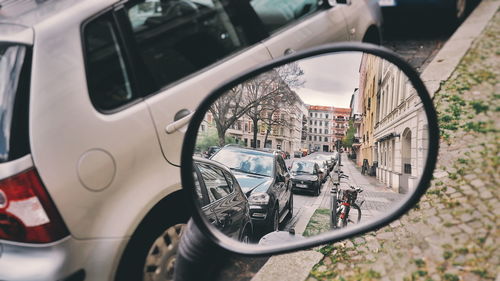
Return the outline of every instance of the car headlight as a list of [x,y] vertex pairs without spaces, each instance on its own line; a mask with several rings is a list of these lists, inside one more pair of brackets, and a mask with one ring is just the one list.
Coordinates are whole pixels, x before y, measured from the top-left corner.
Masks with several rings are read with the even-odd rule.
[[248,200],[250,204],[263,205],[267,205],[270,199],[269,194],[268,194],[264,192],[255,192],[257,193],[253,193],[249,196]]

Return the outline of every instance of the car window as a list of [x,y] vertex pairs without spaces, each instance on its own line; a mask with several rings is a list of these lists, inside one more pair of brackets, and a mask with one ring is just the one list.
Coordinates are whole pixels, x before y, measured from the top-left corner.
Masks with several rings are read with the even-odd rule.
[[232,184],[228,184],[221,170],[215,167],[210,166],[206,164],[199,164],[199,169],[201,176],[202,176],[211,202],[218,200],[228,195],[232,192]]
[[117,30],[111,14],[106,14],[86,24],[84,30],[84,36],[86,59],[87,77],[87,81],[90,98],[95,107],[102,110],[109,110],[114,109],[132,101],[137,98],[133,91],[129,73],[124,56],[124,49],[118,39]]
[[131,4],[127,9],[127,14],[130,21],[139,54],[148,72],[153,78],[155,84],[150,91],[156,91],[167,85],[195,72],[247,46],[247,41],[240,26],[233,23],[225,8],[227,1],[213,0],[154,0]]
[[251,0],[250,3],[258,16],[266,27],[268,32],[273,32],[297,20],[318,10],[320,0]]
[[197,172],[195,167],[193,170],[193,175],[195,186],[195,191],[197,196],[198,202],[199,202],[201,207],[205,206],[206,204],[206,202],[203,197],[203,194],[201,185],[200,180]]
[[288,172],[288,168],[287,170],[286,165],[282,157],[280,156],[279,155],[277,159],[278,161],[279,170],[280,176],[281,174],[284,178],[285,174]]
[[216,161],[225,165],[231,169],[236,172],[250,173],[251,174],[266,176],[272,176],[273,172],[274,164],[274,158],[272,154],[268,153],[264,153],[252,150],[227,148],[228,149],[222,149],[211,158],[212,160]]

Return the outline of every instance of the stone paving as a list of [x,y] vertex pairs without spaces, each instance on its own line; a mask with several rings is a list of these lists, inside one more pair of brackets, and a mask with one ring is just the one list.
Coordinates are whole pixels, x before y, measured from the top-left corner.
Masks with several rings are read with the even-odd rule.
[[463,59],[449,80],[442,84],[434,99],[438,111],[441,130],[441,145],[433,181],[429,189],[415,208],[398,220],[383,228],[349,240],[322,247],[319,251],[326,255],[312,270],[307,280],[443,280],[447,281],[470,280],[500,280],[500,234],[498,221],[500,214],[500,193],[498,188],[500,181],[500,25],[500,13],[498,12]]

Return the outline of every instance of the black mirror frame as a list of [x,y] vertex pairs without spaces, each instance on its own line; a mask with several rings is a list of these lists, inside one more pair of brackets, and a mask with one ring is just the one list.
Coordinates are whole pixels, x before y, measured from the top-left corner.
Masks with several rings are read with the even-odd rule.
[[[189,199],[190,206],[193,210],[193,220],[205,236],[216,244],[230,252],[250,256],[255,256],[286,253],[292,251],[310,248],[318,245],[335,242],[380,228],[399,218],[413,207],[428,188],[435,168],[439,147],[439,131],[436,112],[429,94],[418,73],[406,62],[395,53],[380,46],[364,43],[353,43],[349,42],[324,45],[292,54],[279,58],[239,75],[218,87],[202,101],[194,113],[185,135],[181,156],[181,173],[182,185]],[[348,228],[322,234],[285,245],[262,246],[246,245],[225,236],[203,218],[202,214],[191,198],[195,198],[194,182],[192,174],[193,156],[198,129],[210,105],[220,96],[234,86],[273,68],[291,62],[310,57],[352,51],[358,51],[378,56],[392,63],[398,67],[405,73],[421,99],[428,120],[429,136],[429,146],[426,163],[420,181],[413,194],[402,204],[398,205],[396,209],[388,215],[383,217],[379,220],[363,224],[356,228]]]

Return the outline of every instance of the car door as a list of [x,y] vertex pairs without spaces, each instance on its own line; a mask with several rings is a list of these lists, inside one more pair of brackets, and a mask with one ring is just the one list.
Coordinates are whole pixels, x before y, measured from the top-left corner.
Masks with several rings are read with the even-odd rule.
[[279,57],[290,51],[295,51],[321,44],[348,40],[348,32],[345,19],[341,9],[343,5],[336,5],[332,7],[328,7],[320,1],[316,0],[251,0],[250,3],[256,13],[271,36],[263,42],[271,54],[274,58]]
[[205,163],[198,163],[198,169],[206,189],[210,203],[205,207],[209,210],[205,211],[211,223],[215,225],[219,230],[230,237],[237,239],[240,232],[241,223],[244,213],[244,202],[237,200],[237,194],[234,188],[232,179],[227,179],[222,170],[215,166],[209,165]]
[[235,10],[232,3],[242,1],[202,0],[164,1],[154,0],[143,2],[132,2],[123,7],[122,20],[129,28],[129,43],[136,47],[131,51],[137,54],[137,63],[144,70],[136,75],[143,75],[143,87],[146,97],[145,101],[148,105],[156,127],[163,153],[167,161],[176,165],[180,165],[180,153],[186,125],[190,114],[211,90],[234,75],[271,59],[266,47],[257,43],[261,39],[253,33],[248,31],[248,23],[236,20]]
[[290,196],[291,188],[289,184],[289,179],[290,177],[287,169],[282,157],[278,155],[276,158],[276,163],[277,161],[276,167],[277,175],[276,184],[278,192],[278,197],[280,209],[280,214],[285,207],[288,203]]

